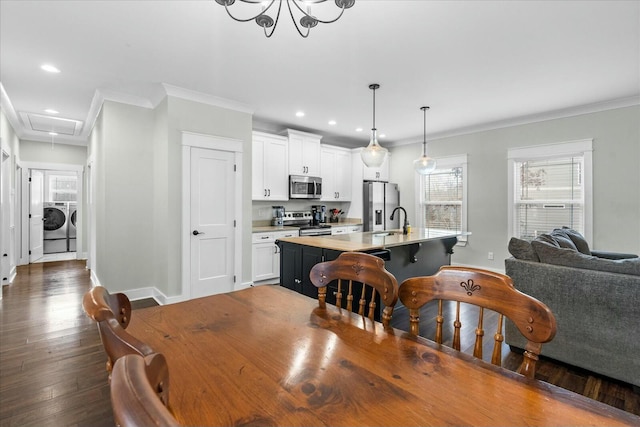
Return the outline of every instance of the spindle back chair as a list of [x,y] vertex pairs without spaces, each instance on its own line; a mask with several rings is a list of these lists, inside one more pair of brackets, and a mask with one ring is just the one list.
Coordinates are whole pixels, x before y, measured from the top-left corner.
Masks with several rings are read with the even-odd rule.
[[108,358],[106,365],[107,372],[111,373],[113,365],[117,359],[127,354],[136,354],[144,356],[154,352],[149,346],[125,331],[130,321],[131,315],[131,305],[127,296],[123,292],[111,295],[103,286],[96,286],[86,293],[83,298],[83,308],[86,314],[96,322],[102,343]]
[[[396,303],[398,299],[398,283],[394,275],[386,270],[382,259],[373,255],[360,252],[345,252],[339,255],[337,259],[316,264],[310,271],[310,280],[318,289],[319,306],[324,309],[326,304],[327,287],[332,281],[337,280],[337,291],[335,291],[336,307],[345,308],[349,311],[353,311],[354,298],[358,298],[358,314],[365,316],[373,320],[375,316],[376,306],[376,294],[380,296],[380,301],[385,306],[382,312],[381,321],[384,326],[388,327]],[[354,288],[359,288],[361,283],[361,290],[359,295],[354,295]]]
[[178,422],[169,409],[169,374],[166,359],[162,354],[154,353],[143,357],[136,354],[125,355],[117,360],[114,365],[110,389],[112,406],[116,425],[124,427],[163,426],[179,426]]
[[436,330],[435,341],[442,345],[443,325],[443,300],[456,301],[456,317],[453,323],[454,331],[452,347],[460,352],[460,332],[462,325],[460,319],[460,303],[468,303],[479,307],[478,321],[475,332],[474,356],[482,359],[484,308],[499,313],[497,330],[494,335],[494,343],[491,363],[500,366],[502,361],[503,320],[505,316],[514,323],[520,332],[528,341],[525,349],[523,361],[518,372],[532,379],[535,374],[535,366],[543,344],[552,340],[556,332],[556,323],[554,315],[545,304],[530,296],[516,290],[510,277],[503,274],[476,268],[453,266],[443,266],[433,276],[416,277],[407,279],[400,285],[399,296],[402,303],[409,311],[410,333],[419,336],[420,308],[433,300],[438,300],[438,313],[436,319]]

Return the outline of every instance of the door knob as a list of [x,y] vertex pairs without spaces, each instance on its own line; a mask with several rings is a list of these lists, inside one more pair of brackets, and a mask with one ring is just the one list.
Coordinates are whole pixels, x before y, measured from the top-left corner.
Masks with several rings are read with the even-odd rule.
[[197,230],[195,230],[191,233],[195,236],[199,235],[200,234],[205,234],[204,232],[200,232]]

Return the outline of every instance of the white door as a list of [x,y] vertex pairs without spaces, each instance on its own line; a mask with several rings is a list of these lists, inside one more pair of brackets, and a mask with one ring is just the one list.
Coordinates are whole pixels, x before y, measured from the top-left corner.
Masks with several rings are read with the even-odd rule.
[[235,219],[234,198],[235,183],[234,160],[235,156],[232,152],[204,149],[191,147],[190,205],[191,215],[190,221],[191,227],[191,297],[194,298],[232,291],[234,287]]
[[39,170],[31,170],[30,175],[30,204],[29,227],[30,257],[29,262],[34,262],[43,257],[43,233],[44,229],[43,220],[43,208],[44,188],[43,184],[44,180],[43,175],[43,171]]

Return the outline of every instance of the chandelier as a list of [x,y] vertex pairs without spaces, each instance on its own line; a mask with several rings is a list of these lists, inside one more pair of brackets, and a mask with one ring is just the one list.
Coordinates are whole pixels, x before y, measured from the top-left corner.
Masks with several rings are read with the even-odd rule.
[[[230,6],[234,5],[237,0],[214,0],[219,4],[223,6],[231,18],[239,22],[246,22],[255,20],[256,24],[263,28],[267,38],[272,36],[278,23],[282,7],[282,3],[286,3],[290,15],[296,29],[301,36],[305,38],[308,37],[311,28],[315,27],[318,23],[322,23],[326,24],[336,22],[342,15],[345,9],[351,8],[354,4],[356,0],[334,0],[336,5],[339,9],[338,15],[332,19],[321,19],[312,14],[312,7],[319,8],[318,5],[326,2],[326,0],[238,0],[239,4],[245,5],[235,9],[237,10],[244,8],[247,12],[252,12],[245,18],[241,18],[233,15],[230,10]],[[277,8],[273,7],[277,2]],[[303,29],[307,29],[305,33]]]

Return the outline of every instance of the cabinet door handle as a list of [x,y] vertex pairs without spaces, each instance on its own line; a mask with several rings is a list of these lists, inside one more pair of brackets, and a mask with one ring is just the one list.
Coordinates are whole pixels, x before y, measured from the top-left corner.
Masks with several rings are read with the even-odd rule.
[[268,189],[268,196],[270,196],[270,189]]
[[264,195],[266,198],[267,194],[267,189],[264,189]]
[[261,236],[261,239],[269,239],[269,236]]

